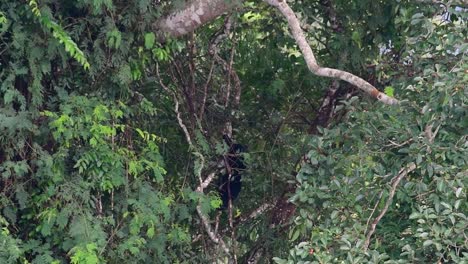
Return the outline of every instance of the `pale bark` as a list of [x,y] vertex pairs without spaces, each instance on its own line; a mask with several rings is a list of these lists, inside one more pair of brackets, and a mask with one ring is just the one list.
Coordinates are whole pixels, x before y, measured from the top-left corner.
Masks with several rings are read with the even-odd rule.
[[154,25],[154,30],[160,33],[160,37],[167,35],[171,37],[178,37],[193,31],[206,23],[215,19],[225,13],[232,10],[240,5],[241,1],[239,0],[192,0],[183,7],[173,12],[169,15],[157,21]]
[[[416,163],[411,163],[408,165],[399,171],[399,172],[391,181],[392,184],[389,193],[387,200],[384,207],[378,216],[374,220],[371,225],[369,230],[366,235],[366,239],[363,246],[364,251],[367,251],[371,241],[371,239],[376,229],[377,225],[386,213],[391,205],[398,186],[401,180],[405,177],[410,173],[416,169]],[[380,198],[374,209],[375,210],[380,202]],[[380,195],[382,198],[383,190]]]
[[[161,19],[154,24],[154,28],[161,36],[168,35],[172,37],[176,37],[181,36],[193,31],[202,25],[239,6],[242,0],[193,0],[183,7],[175,11],[168,16]],[[313,73],[320,76],[339,79],[347,82],[355,86],[383,103],[391,105],[398,104],[398,100],[381,92],[372,85],[363,79],[346,71],[330,68],[322,67],[318,64],[296,16],[285,0],[264,0],[265,2],[277,8],[286,18],[292,34],[303,55],[309,70]]]
[[[159,67],[156,63],[156,71],[160,84],[166,92],[173,95],[173,97],[175,104],[175,110],[174,108],[179,125],[182,129],[185,135],[187,142],[192,150],[197,150],[192,141],[190,134],[181,117],[179,110],[179,102],[176,95],[163,83],[159,71]],[[229,257],[230,251],[220,236],[214,232],[211,226],[209,218],[203,213],[202,208],[200,202],[196,207],[197,212],[203,224],[208,235],[213,242],[220,245],[223,250]],[[194,155],[197,156],[201,164],[199,171],[196,172],[196,174],[199,178],[200,184],[195,191],[203,195],[204,191],[213,180],[216,174],[217,173],[210,173],[204,181],[201,175],[201,171],[204,165],[204,158],[198,151],[193,151]]]
[[286,18],[292,34],[303,55],[307,65],[310,71],[315,74],[321,76],[333,78],[337,78],[352,84],[373,97],[386,104],[392,105],[399,103],[396,99],[388,96],[378,90],[368,82],[361,78],[345,71],[330,68],[322,67],[318,64],[311,48],[306,38],[302,29],[301,29],[299,21],[293,11],[286,2],[285,0],[264,0],[269,4],[278,8],[278,9],[283,15]]
[[[400,170],[398,174],[390,181],[392,183],[388,198],[386,202],[384,207],[379,215],[375,218],[366,234],[366,239],[363,246],[364,251],[367,251],[371,242],[371,238],[375,232],[377,225],[384,216],[392,202],[397,188],[401,180],[418,167],[416,165],[413,161],[404,168]],[[439,130],[440,126],[438,126],[433,132],[433,124],[428,124],[424,130],[424,136],[428,139],[429,143],[427,146],[427,152],[431,153],[430,145],[434,142],[436,136]],[[384,190],[382,190],[371,214],[372,215],[369,217],[368,224],[374,212],[377,208],[383,195]]]

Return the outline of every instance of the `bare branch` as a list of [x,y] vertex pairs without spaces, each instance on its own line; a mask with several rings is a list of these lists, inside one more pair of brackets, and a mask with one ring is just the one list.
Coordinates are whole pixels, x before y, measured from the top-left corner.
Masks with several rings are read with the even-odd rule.
[[[252,220],[260,216],[264,213],[273,208],[274,206],[274,202],[266,202],[261,205],[246,216],[243,216],[239,218],[234,221],[233,226],[236,227],[241,225],[250,220]],[[226,228],[222,230],[221,229],[220,234],[228,233],[229,229],[230,228]]]
[[[234,0],[230,1],[222,0],[189,0],[186,5],[154,23],[153,27],[155,31],[160,32],[161,39],[164,39],[164,34],[174,37],[181,36],[193,31],[202,25],[212,20],[221,15],[234,9],[239,6],[242,0]],[[383,103],[391,105],[398,104],[398,100],[381,92],[368,82],[361,78],[348,72],[332,68],[322,67],[318,64],[301,27],[299,21],[292,10],[286,2],[286,0],[263,0],[267,3],[278,8],[279,10],[286,18],[292,34],[302,53],[308,67],[311,72],[317,75],[326,77],[335,78],[345,81],[355,86]],[[233,74],[234,81],[237,82],[237,77]]]
[[[371,238],[375,231],[377,225],[382,218],[386,213],[389,207],[392,203],[396,190],[401,180],[408,174],[416,169],[416,165],[417,164],[413,163],[408,164],[405,168],[401,169],[397,176],[396,176],[391,180],[392,184],[389,195],[384,207],[381,212],[374,220],[371,225],[370,229],[366,235],[366,239],[363,246],[363,251],[367,251],[368,248],[370,243]],[[377,203],[379,203],[381,199],[378,199]]]
[[208,77],[204,87],[202,103],[201,104],[199,116],[199,120],[203,120],[203,116],[205,111],[207,95],[208,93],[208,88],[211,81],[213,71],[214,67],[214,59],[211,65]]
[[352,84],[383,103],[391,105],[398,104],[399,101],[379,91],[369,83],[363,79],[350,73],[341,70],[323,67],[318,65],[312,50],[308,43],[303,31],[300,26],[299,21],[293,11],[286,2],[286,0],[264,0],[269,4],[278,8],[279,10],[285,17],[291,30],[291,32],[303,55],[309,70],[316,75],[333,78],[337,78]]
[[382,190],[379,194],[376,202],[366,223],[366,231],[368,227],[371,220],[379,205],[381,201],[383,196],[384,190]]
[[233,109],[237,109],[240,101],[241,92],[241,88],[240,79],[237,74],[237,73],[233,68],[233,63],[235,51],[235,42],[233,41],[229,63],[225,60],[219,56],[219,46],[222,40],[228,37],[231,33],[231,28],[234,26],[233,15],[229,15],[231,16],[226,17],[224,24],[224,28],[216,33],[210,45],[209,50],[210,54],[214,57],[215,61],[222,66],[223,70],[227,73],[227,81],[226,90],[224,96],[224,106],[228,107],[230,101],[231,89],[231,77],[234,82],[235,88]]
[[162,81],[159,70],[159,66],[160,65],[156,64],[156,71],[159,81],[160,85],[164,88],[163,89],[173,96],[175,103],[175,107],[174,112],[175,110],[176,115],[179,125],[182,129],[185,135],[186,139],[190,146],[191,147],[193,147],[192,140],[191,142],[191,137],[187,128],[183,122],[179,110],[179,102],[177,99],[177,97],[174,92],[169,89]]
[[[184,124],[179,111],[179,102],[175,93],[168,88],[162,81],[159,70],[159,66],[160,65],[156,64],[156,71],[160,84],[163,88],[166,91],[170,94],[172,94],[175,102],[175,111],[179,125],[184,132],[187,141],[190,147],[195,150],[195,147],[192,142],[191,137],[186,126]],[[199,203],[196,208],[198,214],[203,224],[208,235],[213,242],[220,245],[224,252],[228,255],[230,255],[230,251],[227,247],[223,240],[214,232],[212,228],[209,220],[207,216],[203,212],[201,208],[201,204]],[[204,158],[199,152],[194,152],[194,155],[197,156],[202,164],[199,171],[196,172],[200,180],[200,184],[195,191],[201,194],[204,194],[204,190],[211,182],[214,178],[216,173],[214,171],[208,175],[205,180],[202,180],[201,175],[201,169],[203,168]]]
[[[219,46],[222,40],[223,40],[230,35],[232,27],[234,23],[233,19],[233,15],[230,15],[225,18],[223,29],[219,30],[214,36],[210,42],[209,51],[210,55],[212,55],[214,59],[223,69],[227,75],[227,84],[225,87],[224,95],[222,95],[224,100],[224,105],[227,109],[230,101],[231,87],[231,77],[234,82],[235,87],[234,100],[232,105],[233,109],[237,110],[240,101],[241,91],[241,86],[239,77],[236,72],[233,68],[233,63],[235,48],[234,50],[235,45],[234,42],[231,51],[230,61],[229,63],[225,60],[219,56]],[[231,118],[226,118],[224,125],[223,134],[229,135],[231,138],[232,134],[232,127]]]
[[[391,179],[392,185],[390,191],[389,196],[383,209],[381,212],[374,220],[369,231],[368,231],[365,242],[363,248],[366,252],[370,244],[370,240],[375,231],[377,225],[387,211],[392,202],[395,193],[401,179],[411,172],[416,169],[416,163],[411,163],[405,167],[406,168],[401,169],[398,175]],[[432,145],[436,136],[439,130],[440,124],[433,133],[432,131],[433,125],[431,124],[426,126],[424,132],[425,136]],[[376,204],[372,212],[371,217],[380,202],[381,198],[384,192],[382,191]],[[432,152],[431,151],[428,145],[428,153]],[[370,222],[370,216],[369,218],[367,224]]]
[[240,219],[239,222],[240,223],[246,222],[247,220],[254,219],[260,215],[264,212],[275,206],[271,203],[268,202],[263,204],[256,209],[247,216]]
[[192,148],[193,146],[190,135],[187,128],[184,124],[181,117],[180,113],[178,109],[179,107],[179,103],[175,96],[174,95],[175,105],[175,109],[176,115],[179,125],[183,130],[186,137],[187,141]]
[[201,184],[197,187],[196,191],[200,193],[202,193],[205,188],[209,185],[216,175],[217,174],[213,172],[209,174]]
[[[232,108],[237,110],[239,108],[241,93],[241,83],[237,73],[233,68],[233,63],[235,51],[235,43],[234,43],[231,51],[231,55],[229,69],[229,76],[233,77],[235,91],[234,89],[234,97],[233,104]],[[231,80],[230,78],[229,81]]]

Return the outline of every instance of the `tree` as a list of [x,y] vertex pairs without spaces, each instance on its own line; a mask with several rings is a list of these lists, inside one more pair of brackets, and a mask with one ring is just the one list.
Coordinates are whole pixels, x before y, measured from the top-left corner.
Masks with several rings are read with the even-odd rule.
[[[233,1],[227,2],[223,0],[215,1],[198,0],[189,2],[183,7],[177,10],[155,23],[155,29],[174,37],[180,36],[191,32],[208,21],[212,20],[225,12],[238,6],[238,1]],[[294,13],[285,0],[267,0],[266,2],[272,6],[277,7],[287,20],[293,36],[302,53],[311,72],[320,76],[336,78],[343,80],[355,85],[367,93],[387,104],[396,104],[397,100],[386,95],[380,92],[370,84],[364,80],[347,72],[334,69],[326,68],[319,66],[304,34],[299,21]]]
[[[466,71],[466,12],[462,6],[385,1],[224,1],[84,1],[74,2],[0,1],[0,198],[0,263],[57,263],[146,262],[173,263],[237,262],[244,263],[349,262],[462,262],[466,260],[466,174]],[[222,211],[216,184],[228,147],[222,139],[223,134],[249,147],[243,158],[247,165],[239,198]],[[316,60],[331,68],[320,67]],[[347,70],[355,75],[332,68]]]

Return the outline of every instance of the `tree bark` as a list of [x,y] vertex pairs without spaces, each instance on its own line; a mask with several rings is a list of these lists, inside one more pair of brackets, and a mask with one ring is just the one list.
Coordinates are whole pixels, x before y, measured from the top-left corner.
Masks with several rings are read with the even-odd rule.
[[331,68],[323,67],[319,65],[301,27],[298,19],[293,11],[289,6],[285,0],[265,0],[266,2],[275,7],[281,12],[286,19],[290,28],[292,34],[302,53],[308,67],[311,72],[319,76],[340,79],[353,85],[385,104],[392,105],[397,104],[400,102],[392,97],[386,95],[386,94],[379,91],[373,86],[362,78],[345,71]]
[[172,13],[167,16],[160,19],[153,24],[153,29],[158,33],[160,39],[164,39],[166,36],[177,37],[184,35],[215,19],[225,13],[232,10],[237,7],[239,7],[242,1],[240,0],[194,0],[188,2],[185,6],[172,12]]
[[[192,0],[183,7],[173,12],[168,16],[161,19],[154,24],[154,29],[160,33],[160,38],[168,35],[174,37],[181,36],[193,31],[202,25],[233,9],[240,4],[243,0]],[[293,36],[302,53],[308,67],[311,72],[319,76],[340,79],[353,85],[385,104],[392,105],[399,104],[398,100],[381,92],[365,80],[357,76],[345,71],[331,68],[323,67],[318,64],[296,16],[285,0],[263,0],[280,11],[286,19],[291,30]]]

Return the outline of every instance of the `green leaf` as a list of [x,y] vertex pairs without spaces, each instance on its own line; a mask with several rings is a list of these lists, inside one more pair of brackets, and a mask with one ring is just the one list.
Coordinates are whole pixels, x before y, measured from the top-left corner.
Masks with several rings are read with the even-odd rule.
[[290,234],[290,241],[294,241],[297,240],[300,234],[300,230],[299,229],[295,229],[292,234],[291,236]]
[[146,33],[144,37],[144,44],[146,49],[150,49],[153,48],[155,41],[155,35],[152,31],[151,33]]
[[423,242],[423,247],[427,247],[433,244],[433,241],[431,240],[427,240]]
[[146,233],[149,238],[153,238],[153,237],[155,233],[155,229],[153,225],[152,227],[148,228],[147,233]]
[[362,45],[361,37],[360,33],[358,31],[354,31],[352,34],[351,39],[357,44],[360,49]]
[[274,257],[273,260],[278,264],[287,264],[288,262],[289,261],[276,257]]
[[391,86],[386,86],[384,90],[384,92],[387,96],[392,97],[394,97],[394,88]]
[[220,208],[222,204],[222,201],[219,196],[215,196],[215,197],[211,199],[210,204],[211,202],[211,207],[215,209]]
[[20,209],[22,209],[26,208],[29,197],[29,195],[24,189],[23,185],[19,185],[16,189],[16,198],[18,202]]

